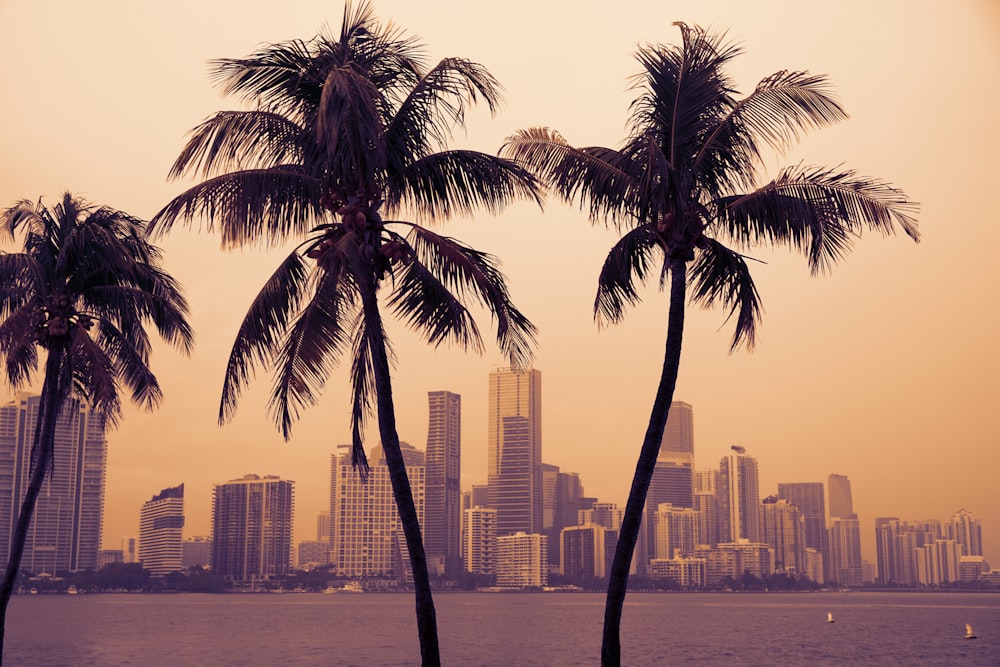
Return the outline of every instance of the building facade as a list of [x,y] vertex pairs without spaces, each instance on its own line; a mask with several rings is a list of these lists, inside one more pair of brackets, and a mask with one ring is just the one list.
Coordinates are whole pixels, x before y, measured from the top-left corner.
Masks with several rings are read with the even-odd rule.
[[[107,448],[104,419],[78,400],[70,399],[61,409],[56,426],[53,460],[36,502],[21,562],[21,571],[38,574],[97,569],[102,536]],[[23,393],[0,409],[0,554],[6,560],[9,556],[11,540],[29,481],[31,455],[40,406],[40,397]]]
[[540,534],[519,533],[497,536],[496,581],[496,586],[504,588],[517,588],[544,587],[548,584],[547,543],[547,536]]
[[293,482],[278,477],[249,474],[242,478],[214,485],[212,516],[212,569],[214,573],[239,583],[250,583],[289,573],[292,554],[292,535],[294,500],[293,495]]
[[464,511],[463,530],[463,548],[462,553],[465,567],[468,572],[475,575],[494,575],[496,571],[496,554],[497,546],[496,523],[497,511],[491,508],[476,506]]
[[461,572],[461,491],[460,482],[461,462],[460,458],[461,442],[461,396],[447,391],[428,391],[429,420],[425,461],[426,484],[425,511],[426,521],[423,525],[423,537],[429,571],[439,574],[457,574]]
[[813,580],[820,584],[829,574],[829,538],[826,521],[826,510],[824,486],[822,482],[794,482],[792,483],[779,483],[777,497],[799,508],[802,515],[804,533],[803,537],[805,549],[813,548],[822,559],[823,578]]
[[535,369],[501,368],[489,374],[487,426],[489,506],[497,510],[497,525],[498,535],[524,532],[529,534],[540,533],[544,528],[541,425],[541,372]]
[[719,491],[721,510],[720,516],[721,522],[720,541],[733,543],[743,539],[753,543],[760,543],[763,538],[761,530],[761,512],[757,460],[746,453],[744,447],[732,446],[732,453],[722,458],[720,462]]
[[153,577],[160,577],[183,569],[184,484],[178,486],[164,489],[143,504],[140,513],[139,559]]
[[[332,457],[331,474],[330,539],[330,561],[337,575],[356,578],[375,577],[407,581],[410,577],[409,560],[389,473],[381,447],[375,447],[369,457],[370,468],[367,480],[363,480],[351,464],[350,446],[342,445]],[[419,522],[425,525],[426,474],[424,453],[405,442],[399,442],[401,449]]]

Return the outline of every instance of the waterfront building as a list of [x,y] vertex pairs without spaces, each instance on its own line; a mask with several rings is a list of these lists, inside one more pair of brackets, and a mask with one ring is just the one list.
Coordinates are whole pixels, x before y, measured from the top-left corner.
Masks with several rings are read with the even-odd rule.
[[426,489],[425,494],[425,523],[421,525],[429,572],[439,574],[458,575],[461,571],[460,553],[461,549],[461,488],[460,483],[461,461],[461,395],[447,391],[430,391],[428,395],[428,428],[425,458]]
[[691,554],[702,542],[699,532],[699,513],[692,508],[676,507],[669,503],[660,503],[654,516],[655,538],[653,553],[655,559],[668,560],[680,555],[685,556]]
[[732,558],[726,560],[733,568],[727,573],[737,580],[746,572],[762,580],[774,572],[774,551],[769,545],[761,543],[754,543],[747,540],[740,540],[732,542],[719,544],[716,550],[725,554],[732,554]]
[[822,555],[817,550],[810,547],[805,547],[805,564],[803,572],[810,580],[818,584],[825,584],[824,565],[825,561]]
[[496,527],[497,511],[491,508],[476,506],[465,510],[463,524],[463,544],[462,555],[466,571],[476,575],[493,575],[496,571],[497,543]]
[[[813,548],[823,560],[822,567],[825,575],[830,562],[829,553],[829,537],[827,526],[824,486],[822,482],[795,482],[791,483],[779,483],[777,497],[799,508],[803,523],[803,543],[805,548]],[[816,579],[809,577],[818,583],[826,580],[826,576]]]
[[98,564],[98,570],[102,569],[107,565],[115,563],[123,563],[123,554],[121,549],[103,549],[99,551]]
[[954,540],[963,546],[964,554],[968,556],[983,556],[981,521],[973,517],[971,513],[963,508],[953,514],[947,527],[947,537]]
[[702,544],[714,547],[720,540],[720,504],[715,492],[699,491],[694,494],[694,508],[698,513],[698,534]]
[[830,557],[831,557],[830,574],[831,580],[847,587],[860,587],[862,583],[862,568],[860,528],[860,521],[856,518],[847,518],[833,517],[829,531]]
[[143,504],[140,514],[139,560],[152,577],[161,577],[173,572],[180,571],[183,567],[184,485],[166,488]]
[[329,542],[330,534],[330,511],[322,511],[317,516],[317,535],[316,540]]
[[140,562],[139,555],[139,537],[121,537],[121,548],[123,555],[123,562],[128,563],[136,563]]
[[504,588],[544,587],[548,584],[547,545],[547,537],[542,534],[532,534],[518,532],[513,534],[497,536],[496,576],[497,574],[496,586]]
[[662,559],[658,558],[650,560],[648,576],[655,579],[668,579],[673,581],[682,588],[703,588],[706,584],[706,573],[707,559],[699,557],[676,557],[668,559]]
[[[22,572],[53,574],[63,570],[78,571],[97,568],[100,548],[104,503],[107,447],[104,419],[79,400],[69,399],[63,406],[57,418],[53,458],[45,481],[37,499],[20,566]],[[40,396],[23,393],[0,408],[0,556],[6,561],[9,557],[12,537],[29,481],[31,456],[40,406]]]
[[964,582],[977,582],[982,576],[990,571],[990,566],[983,556],[961,556],[959,560],[959,581]]
[[325,540],[309,540],[299,542],[297,552],[297,564],[298,568],[308,570],[329,564],[329,542]]
[[211,564],[212,540],[210,536],[193,536],[186,538],[182,544],[182,567],[185,569],[193,567],[209,568]]
[[269,475],[261,477],[255,474],[249,474],[241,478],[214,485],[212,512],[212,569],[215,574],[225,577],[241,585],[252,585],[257,581],[288,574],[292,556],[293,494],[293,482]]
[[[371,577],[392,578],[406,583],[411,577],[409,558],[392,487],[390,475],[381,446],[375,447],[369,457],[370,468],[367,480],[363,480],[351,463],[350,445],[341,445],[331,458],[330,559],[334,572],[339,576],[356,578]],[[426,474],[424,453],[405,442],[399,442],[404,461],[418,518],[422,526],[425,520]]]
[[770,496],[762,501],[762,522],[764,541],[774,549],[775,557],[774,568],[776,572],[805,572],[804,522],[801,511],[797,506],[775,496]]
[[560,572],[576,584],[583,584],[589,579],[605,577],[609,566],[606,540],[608,529],[598,524],[590,524],[562,528],[559,535]]
[[731,542],[746,540],[753,543],[759,543],[763,538],[761,530],[761,514],[757,460],[746,453],[742,446],[732,446],[731,453],[723,457],[720,462],[719,493],[721,509],[721,523],[720,540]]
[[487,426],[489,506],[497,510],[497,525],[498,535],[524,532],[529,534],[540,533],[543,529],[543,494],[541,426],[541,372],[535,369],[500,368],[489,374]]

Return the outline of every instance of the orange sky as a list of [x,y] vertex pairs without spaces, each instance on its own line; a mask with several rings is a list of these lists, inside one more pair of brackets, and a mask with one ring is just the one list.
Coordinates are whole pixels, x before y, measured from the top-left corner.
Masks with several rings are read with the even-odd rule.
[[[760,461],[762,493],[774,493],[779,482],[823,481],[834,472],[850,477],[869,560],[875,516],[946,520],[961,507],[983,519],[987,558],[1000,568],[1000,459],[996,421],[1000,359],[996,349],[999,224],[989,202],[997,186],[993,156],[1000,153],[1000,13],[990,0],[943,4],[929,0],[803,2],[624,2],[610,15],[606,3],[509,1],[488,9],[470,2],[377,0],[376,13],[422,37],[430,57],[463,56],[484,64],[507,88],[507,105],[496,118],[474,112],[454,144],[492,152],[516,129],[537,125],[555,127],[574,145],[616,145],[622,140],[638,43],[678,41],[677,20],[725,29],[746,48],[731,70],[744,92],[776,69],[801,69],[828,74],[852,119],[810,135],[787,155],[767,158],[770,169],[794,162],[846,167],[891,181],[921,204],[922,243],[867,236],[831,276],[811,278],[801,257],[763,249],[755,276],[767,311],[756,352],[728,354],[729,334],[722,312],[690,310],[676,398],[694,405],[697,467],[714,467],[733,443],[742,445]],[[324,25],[340,27],[340,5],[312,0],[139,3],[116,0],[64,3],[5,0],[0,5],[0,100],[0,205],[70,191],[147,218],[187,185],[164,180],[189,130],[214,111],[237,106],[210,87],[206,62],[212,58],[245,56],[261,43],[311,37]],[[189,360],[160,345],[152,361],[167,395],[160,410],[150,415],[131,408],[110,441],[104,543],[137,533],[139,506],[162,488],[185,482],[189,535],[208,534],[212,484],[251,473],[274,474],[296,481],[297,540],[315,538],[315,515],[328,504],[330,452],[350,437],[346,368],[332,377],[321,405],[307,412],[286,444],[262,413],[270,378],[248,393],[235,422],[220,429],[215,419],[223,369],[238,320],[279,257],[259,249],[223,255],[214,236],[180,229],[165,241],[167,268],[187,287],[198,348]],[[653,288],[622,325],[599,332],[590,317],[597,272],[614,236],[590,225],[579,211],[552,201],[544,212],[522,203],[500,216],[448,222],[445,232],[501,257],[517,304],[542,330],[536,364],[543,376],[543,459],[579,474],[589,495],[623,504],[662,361],[666,299]],[[399,361],[394,378],[400,438],[424,447],[428,391],[446,389],[463,395],[463,484],[485,480],[487,373],[504,362],[492,346],[482,358],[421,347],[410,331],[390,328]]]

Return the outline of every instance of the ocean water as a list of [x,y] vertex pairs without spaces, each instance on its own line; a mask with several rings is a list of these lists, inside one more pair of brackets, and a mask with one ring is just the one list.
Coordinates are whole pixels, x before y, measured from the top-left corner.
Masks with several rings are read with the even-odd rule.
[[[420,665],[412,595],[367,593],[362,595],[285,594],[209,595],[185,594],[15,595],[8,614],[5,662],[7,666],[133,666],[137,667],[311,665],[359,666]],[[867,665],[1000,666],[1000,593],[850,593],[682,594],[629,594],[622,618],[623,663],[627,665]],[[439,593],[435,596],[443,664],[461,667],[598,665],[604,595],[576,593]],[[965,640],[965,623],[972,624],[978,639]]]

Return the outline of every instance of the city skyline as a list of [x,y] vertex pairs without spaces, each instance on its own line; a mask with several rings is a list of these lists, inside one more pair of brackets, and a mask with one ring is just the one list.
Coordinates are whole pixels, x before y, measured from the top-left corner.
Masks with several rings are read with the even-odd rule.
[[[548,124],[577,145],[616,145],[623,134],[637,44],[678,42],[677,19],[724,30],[745,49],[732,71],[742,92],[781,68],[825,74],[852,118],[836,127],[810,133],[786,156],[766,156],[767,164],[843,165],[893,182],[920,204],[921,244],[867,236],[829,275],[811,279],[800,257],[762,250],[753,265],[766,313],[755,352],[729,354],[725,312],[691,309],[676,397],[698,407],[699,460],[717,462],[733,444],[743,446],[761,461],[760,488],[767,495],[784,481],[825,481],[830,473],[849,476],[867,558],[874,550],[870,526],[876,517],[942,520],[964,506],[983,520],[986,557],[1000,555],[1000,511],[993,478],[999,459],[992,413],[1000,395],[993,379],[1000,372],[990,291],[999,271],[991,256],[1000,230],[983,211],[982,193],[990,190],[1000,135],[972,128],[990,128],[1000,112],[1000,23],[995,2],[838,3],[825,8],[822,30],[798,2],[770,2],[767,10],[740,2],[636,2],[627,13],[560,3],[533,8],[535,20],[526,25],[516,11],[452,2],[409,3],[380,0],[375,13],[423,39],[433,60],[454,55],[482,63],[505,85],[507,101],[495,118],[476,108],[456,142],[492,153],[516,129]],[[262,43],[308,37],[339,20],[342,6],[306,1],[285,12],[263,2],[235,15],[226,7],[184,1],[162,8],[103,0],[95,4],[64,7],[56,16],[31,3],[0,3],[0,21],[11,27],[0,85],[32,103],[9,105],[0,134],[0,150],[12,158],[0,165],[0,205],[41,197],[51,202],[65,188],[147,219],[190,183],[165,180],[189,130],[211,113],[238,105],[220,98],[205,73],[209,59],[245,56]],[[274,267],[277,248],[221,253],[217,238],[194,229],[164,239],[165,266],[187,288],[198,345],[190,360],[156,344],[151,361],[164,389],[163,407],[151,414],[127,405],[119,428],[108,433],[105,546],[136,532],[137,508],[155,491],[184,481],[191,534],[208,534],[212,483],[257,470],[296,480],[297,535],[309,535],[312,509],[324,506],[329,474],[323,458],[349,437],[346,368],[331,378],[317,406],[305,411],[286,444],[265,416],[267,382],[251,386],[233,423],[217,426],[219,392],[227,355],[244,309]],[[580,474],[590,495],[623,504],[651,403],[664,330],[664,302],[653,284],[624,324],[598,330],[591,317],[597,273],[617,233],[587,224],[583,211],[549,201],[544,212],[524,203],[498,215],[443,223],[440,230],[501,258],[515,304],[540,327],[535,366],[546,371],[545,460]],[[462,488],[486,481],[486,373],[504,363],[490,344],[481,357],[417,345],[406,328],[392,322],[389,331],[398,363],[393,375],[401,440],[426,442],[426,392],[443,388],[463,396]],[[946,85],[947,94],[927,95],[933,81]],[[510,49],[510,34],[519,34],[520,49]],[[589,48],[579,36],[601,36]]]

